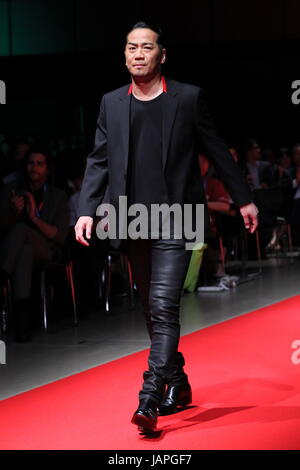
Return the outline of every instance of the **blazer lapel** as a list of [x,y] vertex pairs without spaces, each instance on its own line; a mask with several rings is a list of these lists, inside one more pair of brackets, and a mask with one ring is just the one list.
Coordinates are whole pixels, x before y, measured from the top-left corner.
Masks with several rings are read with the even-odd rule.
[[179,98],[177,90],[173,86],[172,88],[171,82],[167,79],[167,93],[163,93],[163,99],[162,122],[162,151],[163,165],[163,169],[165,169],[168,153],[169,144],[173,125],[176,114]]
[[118,106],[115,113],[118,113],[121,130],[122,145],[123,149],[124,161],[124,171],[126,175],[128,165],[129,145],[130,121],[130,106],[131,98],[128,94],[129,85],[126,89],[118,99]]

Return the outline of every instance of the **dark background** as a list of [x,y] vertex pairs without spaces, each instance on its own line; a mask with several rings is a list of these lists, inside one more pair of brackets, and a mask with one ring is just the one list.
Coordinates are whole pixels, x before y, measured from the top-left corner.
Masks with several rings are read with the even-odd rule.
[[102,94],[129,82],[123,54],[125,34],[136,21],[142,20],[160,24],[166,36],[167,58],[164,73],[168,77],[202,86],[206,91],[208,104],[220,133],[231,146],[247,137],[256,137],[262,146],[291,146],[300,139],[300,107],[291,103],[291,83],[300,77],[299,62],[300,38],[300,0],[240,0],[156,1],[104,2],[97,0],[0,0],[0,79],[6,82],[8,104],[0,106],[0,132],[13,137],[30,136],[45,138],[64,136],[76,132],[86,133],[88,144],[92,145],[97,115]]

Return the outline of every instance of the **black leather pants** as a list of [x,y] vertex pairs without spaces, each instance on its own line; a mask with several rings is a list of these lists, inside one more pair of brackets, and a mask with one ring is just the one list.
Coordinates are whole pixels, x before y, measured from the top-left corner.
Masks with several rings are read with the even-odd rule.
[[151,345],[148,363],[149,369],[143,373],[144,380],[143,387],[139,394],[140,402],[145,403],[150,400],[158,404],[163,397],[166,384],[180,382],[188,379],[183,370],[184,360],[183,354],[177,351],[180,334],[179,311],[181,294],[192,252],[185,249],[185,240],[160,239],[156,240],[129,239],[123,242],[122,248],[131,263],[134,277],[144,310],[148,332],[151,339]]

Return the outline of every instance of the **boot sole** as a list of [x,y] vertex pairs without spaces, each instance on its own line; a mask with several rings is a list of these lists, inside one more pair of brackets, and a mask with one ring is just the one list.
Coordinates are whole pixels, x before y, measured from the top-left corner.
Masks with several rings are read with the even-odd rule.
[[147,434],[152,433],[156,430],[156,424],[151,421],[146,417],[142,415],[134,415],[131,421],[131,423],[137,425],[139,430],[140,431]]

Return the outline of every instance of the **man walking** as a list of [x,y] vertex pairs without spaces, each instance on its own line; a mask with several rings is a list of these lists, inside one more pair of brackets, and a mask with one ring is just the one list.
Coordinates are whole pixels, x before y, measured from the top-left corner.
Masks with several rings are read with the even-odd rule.
[[[118,196],[127,196],[129,204],[141,203],[150,209],[155,204],[205,204],[205,198],[203,186],[199,176],[198,149],[201,141],[206,153],[220,171],[235,203],[239,207],[247,228],[253,233],[257,225],[257,209],[251,201],[251,194],[225,144],[217,134],[202,97],[202,89],[164,78],[161,74],[161,65],[166,61],[166,51],[162,43],[160,30],[140,21],[128,32],[125,50],[126,65],[131,77],[132,83],[103,96],[100,109],[93,152],[89,155],[80,198],[79,218],[75,227],[76,239],[86,246],[90,238],[96,209],[107,197],[109,186],[109,202],[118,209]],[[191,388],[184,370],[184,356],[177,350],[180,335],[179,308],[181,293],[192,252],[185,249],[185,237],[177,238],[172,231],[169,237],[150,238],[126,239],[121,245],[130,260],[138,290],[142,302],[151,343],[148,370],[144,372],[142,388],[139,393],[139,405],[131,420],[144,432],[153,431],[156,427],[158,414],[168,414],[176,411],[177,407],[189,404],[192,399]]]

